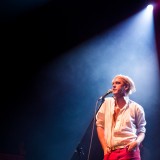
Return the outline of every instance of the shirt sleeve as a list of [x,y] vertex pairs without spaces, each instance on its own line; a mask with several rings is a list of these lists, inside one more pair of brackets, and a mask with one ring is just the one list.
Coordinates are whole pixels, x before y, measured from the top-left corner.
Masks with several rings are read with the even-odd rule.
[[101,127],[104,128],[104,118],[105,120],[104,108],[105,104],[103,103],[96,115],[96,125],[97,127]]
[[137,129],[137,134],[141,133],[141,132],[145,133],[146,131],[145,125],[146,126],[145,114],[144,110],[140,105],[137,109],[136,121]]

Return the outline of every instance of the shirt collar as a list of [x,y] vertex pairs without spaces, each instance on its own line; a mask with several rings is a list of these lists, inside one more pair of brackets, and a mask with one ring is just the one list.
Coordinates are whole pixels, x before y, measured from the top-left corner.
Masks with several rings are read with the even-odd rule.
[[129,107],[129,103],[130,101],[129,96],[124,96],[124,100],[126,101],[126,106],[125,104],[124,109],[127,109],[128,105]]
[[[127,109],[129,105],[130,101],[129,96],[124,96],[124,100],[126,101],[125,107],[124,105],[123,109]],[[115,98],[113,96],[114,100],[115,102]]]

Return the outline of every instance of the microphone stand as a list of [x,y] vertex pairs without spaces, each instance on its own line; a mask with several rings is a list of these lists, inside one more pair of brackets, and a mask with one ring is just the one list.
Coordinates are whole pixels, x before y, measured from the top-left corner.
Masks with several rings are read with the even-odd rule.
[[100,97],[96,102],[95,111],[93,120],[93,124],[91,134],[90,142],[88,156],[87,160],[89,160],[90,156],[91,149],[92,145],[93,138],[94,128],[96,119],[96,115],[104,101],[106,96],[110,94],[111,93],[113,92],[109,92],[103,96]]
[[[89,142],[89,150],[88,148],[87,150],[88,146],[87,148],[84,144],[84,147],[82,144],[78,144],[78,146],[75,151],[75,153],[71,160],[91,160],[90,157],[91,150],[92,146],[92,144],[94,133],[96,119],[96,115],[102,105],[104,101],[106,96],[110,94],[112,92],[109,92],[99,98],[96,102],[94,113],[94,115],[93,119],[91,123],[91,134]],[[87,154],[84,153],[88,152],[87,153]]]
[[[90,156],[91,149],[92,145],[93,138],[94,128],[96,119],[96,115],[102,105],[104,101],[104,100],[105,99],[100,97],[96,102],[95,110],[93,119],[93,123],[92,128],[90,141],[89,150],[87,160],[89,160]],[[98,106],[98,104],[99,104],[99,105]]]

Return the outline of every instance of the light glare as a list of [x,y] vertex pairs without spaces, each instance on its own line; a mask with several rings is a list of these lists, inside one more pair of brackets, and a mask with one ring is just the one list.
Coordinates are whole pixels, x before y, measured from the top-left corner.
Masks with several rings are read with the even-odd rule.
[[153,4],[152,6],[151,4],[147,6],[147,10],[150,11],[154,10],[153,9]]

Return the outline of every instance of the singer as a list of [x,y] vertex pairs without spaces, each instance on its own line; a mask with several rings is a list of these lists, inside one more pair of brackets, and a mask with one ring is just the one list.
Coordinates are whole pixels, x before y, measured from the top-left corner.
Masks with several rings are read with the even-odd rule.
[[98,137],[104,152],[104,160],[141,160],[140,152],[140,148],[141,144],[145,137],[146,127],[145,113],[143,107],[137,103],[129,99],[129,95],[136,91],[135,85],[133,81],[130,77],[121,74],[115,76],[112,81],[112,91],[113,97],[107,97],[102,104],[96,115],[96,121],[97,131]]

